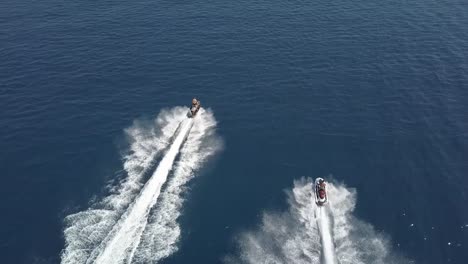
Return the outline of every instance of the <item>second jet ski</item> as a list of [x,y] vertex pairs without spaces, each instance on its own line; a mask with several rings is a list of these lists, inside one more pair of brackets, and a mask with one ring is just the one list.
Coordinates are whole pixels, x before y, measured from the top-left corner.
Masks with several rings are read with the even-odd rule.
[[316,204],[320,206],[324,205],[328,200],[326,190],[326,183],[324,179],[322,178],[317,178],[314,185],[315,197]]
[[187,115],[189,118],[193,118],[198,112],[201,107],[201,105],[200,101],[195,98],[193,98],[191,107]]

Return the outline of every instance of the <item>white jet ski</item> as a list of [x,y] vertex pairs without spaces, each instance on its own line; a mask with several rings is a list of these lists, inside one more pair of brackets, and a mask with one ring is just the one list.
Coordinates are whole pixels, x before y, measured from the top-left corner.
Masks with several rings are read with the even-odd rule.
[[189,118],[193,118],[198,112],[201,107],[201,105],[200,101],[195,98],[192,100],[192,104],[190,109],[187,115]]
[[326,183],[323,178],[317,178],[315,181],[314,187],[316,204],[319,206],[321,206],[325,204],[328,200],[326,190]]

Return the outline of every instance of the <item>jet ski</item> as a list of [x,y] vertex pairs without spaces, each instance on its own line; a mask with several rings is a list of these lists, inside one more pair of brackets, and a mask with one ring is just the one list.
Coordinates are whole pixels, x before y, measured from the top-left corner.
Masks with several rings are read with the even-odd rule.
[[201,107],[201,105],[200,101],[195,98],[192,100],[192,104],[190,109],[187,115],[189,118],[193,118],[198,112]]
[[325,204],[328,200],[326,190],[326,183],[323,178],[317,178],[314,185],[315,195],[316,204],[319,206],[321,206]]

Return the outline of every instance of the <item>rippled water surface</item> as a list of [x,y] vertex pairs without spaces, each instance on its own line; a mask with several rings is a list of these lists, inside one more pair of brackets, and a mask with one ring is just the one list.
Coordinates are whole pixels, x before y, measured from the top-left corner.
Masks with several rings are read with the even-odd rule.
[[[197,95],[216,123],[216,139],[222,142],[222,151],[215,151],[197,138],[211,138],[194,133],[192,140],[201,148],[182,148],[181,157],[162,192],[162,199],[175,199],[177,207],[168,207],[170,231],[179,234],[160,263],[216,263],[240,260],[247,262],[249,252],[264,260],[274,253],[255,251],[244,239],[252,234],[263,234],[278,241],[296,241],[305,252],[315,252],[316,247],[304,242],[295,226],[289,239],[261,228],[268,224],[308,223],[293,212],[307,210],[307,205],[290,200],[303,194],[284,194],[300,187],[292,183],[303,176],[332,178],[340,197],[351,197],[355,208],[335,205],[335,209],[346,207],[368,236],[384,242],[383,250],[416,263],[466,263],[468,259],[468,30],[468,3],[461,0],[319,1],[240,0],[174,1],[157,0],[115,1],[3,0],[0,10],[0,263],[59,263],[64,259],[70,215],[103,205],[102,201],[129,176],[126,154],[139,139],[129,136],[129,130],[153,135],[141,139],[142,148],[156,156],[170,137],[157,137],[162,123],[151,126],[158,115],[163,119]],[[189,151],[215,153],[204,166],[180,164],[190,159]],[[156,227],[165,205],[163,201],[150,212],[149,227]],[[174,182],[185,167],[197,169],[191,182]],[[135,196],[149,177],[144,174],[132,191]],[[353,250],[364,255],[367,250],[354,244]],[[273,217],[282,212],[290,212],[279,220]],[[316,252],[305,261],[318,261]],[[144,170],[154,170],[156,159]],[[96,250],[93,243],[85,252]]]

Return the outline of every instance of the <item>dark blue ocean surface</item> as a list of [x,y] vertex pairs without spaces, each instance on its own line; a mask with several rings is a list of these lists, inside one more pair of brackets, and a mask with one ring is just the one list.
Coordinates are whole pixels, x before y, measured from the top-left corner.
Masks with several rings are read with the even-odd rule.
[[188,182],[178,220],[181,232],[177,248],[163,263],[220,263],[228,256],[241,256],[237,238],[243,231],[257,229],[264,211],[285,211],[288,207],[284,190],[293,188],[293,181],[302,177],[333,177],[334,181],[355,188],[357,201],[353,215],[387,238],[388,250],[418,263],[468,263],[468,3],[461,0],[372,1],[368,0],[346,1],[226,1],[113,1],[3,0],[0,6],[0,263],[60,263],[65,245],[66,216],[85,210],[108,195],[108,187],[116,177],[126,178],[122,155],[130,145],[125,130],[134,126],[134,120],[153,120],[162,110],[187,105],[193,96],[199,97],[217,121],[216,134],[223,140],[223,149],[197,172],[197,177]]

